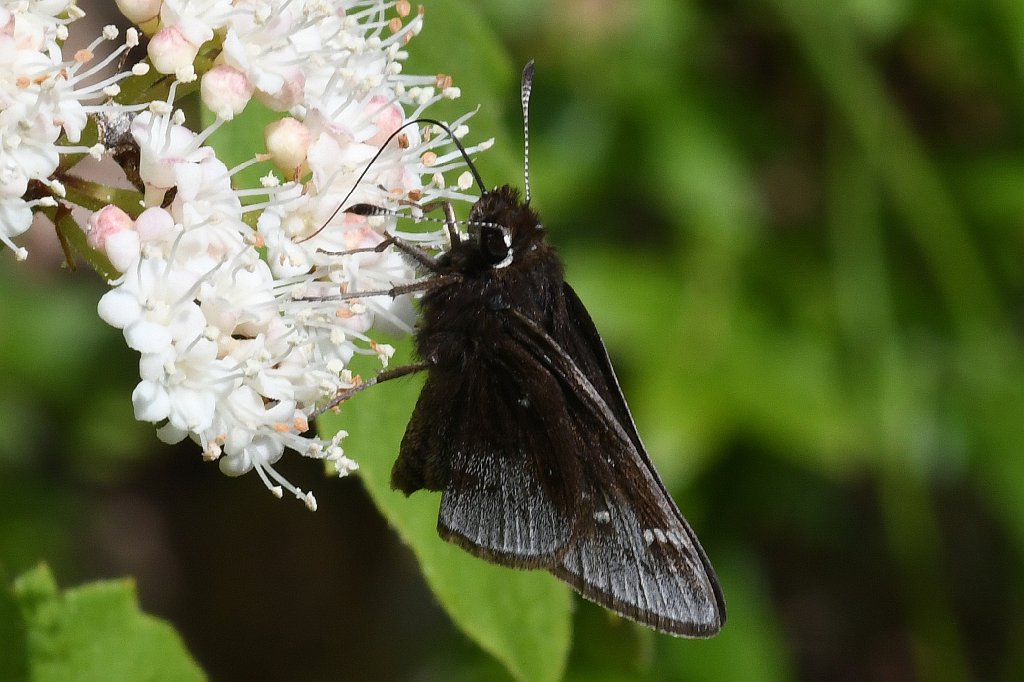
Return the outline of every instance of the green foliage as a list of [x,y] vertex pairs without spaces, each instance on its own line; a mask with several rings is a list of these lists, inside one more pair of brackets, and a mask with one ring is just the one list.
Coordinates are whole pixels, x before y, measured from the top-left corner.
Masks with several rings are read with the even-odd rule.
[[73,680],[82,681],[138,680],[178,682],[207,679],[189,655],[176,632],[167,623],[139,611],[133,583],[128,580],[98,582],[60,593],[48,568],[41,566],[20,576],[11,587],[5,583],[0,601],[0,634],[4,635],[5,650],[0,669],[4,680],[30,679],[39,682]]
[[[252,101],[242,112],[229,122],[223,125],[210,136],[209,144],[218,151],[218,157],[230,168],[251,161],[257,153],[266,151],[262,132],[268,124],[281,118],[282,114],[270,110],[257,101]],[[255,163],[242,170],[235,179],[237,186],[244,187],[259,187],[259,177],[267,174],[272,167],[269,161]],[[207,126],[214,122],[214,118],[208,110],[202,108],[202,125]]]
[[[518,97],[508,97],[517,91],[517,69],[522,66],[513,63],[491,25],[484,20],[479,7],[457,0],[438,0],[425,6],[425,22],[423,30],[411,45],[405,69],[408,73],[452,75],[464,95],[458,100],[440,102],[431,108],[432,116],[452,120],[479,106],[467,123],[471,130],[467,140],[471,144],[497,136],[504,128],[501,120],[519,121]],[[520,176],[519,145],[507,145],[505,140],[498,140],[493,148],[478,156],[476,160],[485,180],[493,185],[501,184],[497,179]]]
[[408,417],[414,404],[420,381],[398,380],[364,393],[346,405],[339,418],[324,419],[327,429],[339,423],[352,434],[346,440],[346,451],[360,463],[360,475],[377,507],[415,555],[426,582],[458,627],[506,666],[516,680],[544,682],[561,680],[571,638],[569,589],[545,572],[514,571],[478,560],[438,537],[436,530],[439,495],[423,491],[408,498],[389,488],[390,473]]

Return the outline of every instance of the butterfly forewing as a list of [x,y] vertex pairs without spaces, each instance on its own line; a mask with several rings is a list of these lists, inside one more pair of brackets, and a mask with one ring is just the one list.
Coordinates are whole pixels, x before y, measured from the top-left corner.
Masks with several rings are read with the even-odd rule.
[[717,579],[698,541],[667,493],[642,446],[604,348],[589,316],[568,284],[564,288],[573,332],[566,339],[572,355],[533,320],[519,314],[512,334],[552,372],[562,388],[571,426],[577,435],[575,454],[582,472],[572,541],[552,572],[575,587],[583,595],[626,616],[660,630],[680,635],[705,636],[716,633],[724,622],[725,610]]
[[[594,428],[587,432],[592,435],[591,452],[596,454],[584,462],[584,492],[580,497],[577,525],[571,544],[553,573],[573,585],[583,595],[621,614],[662,631],[689,636],[706,636],[719,631],[724,619],[724,605],[719,596],[716,580],[693,533],[647,469],[640,464],[631,447],[610,437],[608,431]],[[580,414],[580,423],[587,424],[590,413]]]
[[[614,503],[596,507],[601,518],[586,532],[579,534],[564,556],[561,565],[551,570],[555,575],[574,586],[582,595],[627,617],[661,631],[683,636],[708,636],[717,633],[723,624],[723,612],[715,597],[715,588],[699,558],[700,554],[688,529],[664,514],[655,517],[639,515],[623,498]],[[611,507],[606,515],[604,507]]]

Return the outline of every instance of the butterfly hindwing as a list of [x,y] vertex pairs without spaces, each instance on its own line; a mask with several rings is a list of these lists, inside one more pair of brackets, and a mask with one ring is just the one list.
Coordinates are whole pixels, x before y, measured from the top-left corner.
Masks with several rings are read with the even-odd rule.
[[[569,444],[554,442],[564,430],[548,422],[565,418],[564,410],[549,399],[560,389],[551,374],[526,352],[512,349],[513,357],[492,358],[478,355],[474,360],[489,365],[472,371],[450,372],[432,370],[410,422],[393,475],[393,486],[411,492],[417,488],[408,483],[443,491],[437,529],[441,536],[482,558],[514,567],[553,567],[569,539],[573,523],[573,501],[566,495],[578,482],[577,462],[549,456],[553,452],[568,452]],[[429,410],[420,410],[420,404],[431,406]]]

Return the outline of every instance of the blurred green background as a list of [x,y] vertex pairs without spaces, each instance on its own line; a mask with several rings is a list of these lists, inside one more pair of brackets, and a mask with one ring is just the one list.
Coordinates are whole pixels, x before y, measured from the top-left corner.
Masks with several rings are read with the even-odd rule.
[[[464,91],[457,110],[486,103],[471,126],[474,135],[498,139],[480,164],[488,184],[522,183],[517,71],[531,57],[538,65],[532,112],[531,165],[534,201],[566,263],[569,277],[601,329],[651,455],[719,571],[731,614],[721,636],[705,643],[647,634],[580,600],[567,678],[575,680],[809,680],[1024,679],[1024,358],[1021,319],[1024,296],[1024,4],[1006,0],[976,2],[868,0],[695,3],[675,0],[487,0],[472,4],[426,0],[426,29],[410,46],[409,73],[450,72]],[[503,671],[454,629],[422,583],[416,563],[376,512],[357,480],[321,480],[316,463],[285,458],[281,471],[317,494],[321,510],[312,515],[295,501],[276,502],[254,476],[232,481],[202,462],[196,447],[161,448],[149,426],[133,422],[129,392],[137,381],[137,357],[93,313],[103,286],[94,275],[50,269],[39,245],[26,265],[0,254],[0,568],[8,579],[45,558],[63,586],[103,577],[135,575],[144,609],[171,620],[213,679],[503,680]]]

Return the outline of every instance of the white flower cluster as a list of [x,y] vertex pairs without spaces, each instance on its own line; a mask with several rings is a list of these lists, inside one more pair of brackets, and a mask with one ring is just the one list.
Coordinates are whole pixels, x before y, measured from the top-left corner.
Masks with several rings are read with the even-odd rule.
[[[173,104],[176,87],[133,119],[129,133],[139,151],[138,178],[144,185],[143,211],[110,205],[92,214],[87,231],[89,246],[104,254],[120,274],[99,304],[101,319],[122,330],[129,346],[140,353],[140,381],[132,396],[136,417],[159,425],[158,436],[169,443],[192,437],[226,474],[238,475],[254,469],[276,496],[287,490],[315,510],[315,497],[290,483],[273,468],[286,449],[330,462],[341,476],[357,468],[340,447],[343,431],[328,441],[304,436],[318,406],[360,381],[347,367],[355,354],[375,355],[385,367],[394,349],[371,338],[371,327],[410,331],[413,313],[408,297],[357,296],[359,292],[387,289],[415,280],[415,268],[387,242],[383,232],[395,232],[393,216],[367,218],[345,213],[343,207],[363,202],[420,215],[421,205],[440,200],[467,199],[468,173],[462,172],[451,187],[444,174],[465,170],[445,129],[413,122],[430,104],[459,94],[446,77],[403,76],[404,45],[420,30],[422,19],[405,0],[118,0],[119,7],[151,37],[147,54],[156,70],[186,84],[201,76],[201,95],[218,120],[204,132],[193,132]],[[241,112],[253,96],[272,109],[288,113],[263,131],[269,156],[290,180],[283,184],[269,174],[259,189],[235,190],[231,182],[238,169],[228,169],[205,142],[212,132]],[[402,235],[433,249],[443,247],[443,231]],[[466,132],[465,117],[448,127],[461,137]],[[490,141],[469,148],[470,153],[488,147]]]
[[[142,152],[140,173],[153,203],[134,220],[119,208],[110,205],[92,215],[88,235],[91,246],[103,252],[123,275],[98,304],[101,318],[123,331],[128,345],[140,353],[140,381],[132,396],[137,419],[161,424],[157,435],[169,443],[191,436],[199,442],[207,459],[219,459],[221,470],[234,476],[255,468],[268,486],[278,494],[287,489],[315,509],[315,499],[278,476],[272,466],[288,446],[310,456],[329,459],[342,474],[354,468],[338,446],[339,437],[327,443],[299,435],[308,429],[307,417],[317,401],[346,385],[352,377],[327,368],[347,351],[320,342],[316,334],[281,312],[287,300],[256,248],[257,236],[244,222],[240,195],[231,187],[229,171],[197,135],[183,126],[179,113],[146,111],[135,118],[131,131]],[[150,189],[175,186],[175,197],[163,208],[164,192]]]
[[[110,26],[90,47],[78,51],[70,61],[63,58],[60,45],[67,35],[67,25],[83,15],[70,0],[21,0],[0,5],[0,242],[12,249],[20,260],[27,258],[27,250],[15,246],[13,238],[25,232],[32,224],[32,208],[56,205],[55,199],[49,194],[31,198],[29,191],[30,180],[38,182],[52,194],[63,197],[63,187],[50,177],[58,166],[60,153],[92,151],[97,154],[101,149],[87,150],[57,143],[61,135],[69,142],[78,143],[89,113],[96,111],[101,100],[118,92],[117,82],[131,74],[126,72],[105,80],[95,78],[96,73],[137,42],[137,32],[130,30],[126,43],[98,63],[93,63],[95,50],[101,42],[117,38],[117,30]],[[142,64],[136,73],[145,73],[146,67]]]

